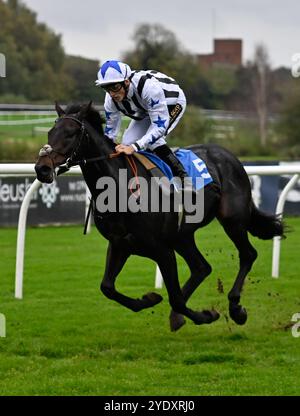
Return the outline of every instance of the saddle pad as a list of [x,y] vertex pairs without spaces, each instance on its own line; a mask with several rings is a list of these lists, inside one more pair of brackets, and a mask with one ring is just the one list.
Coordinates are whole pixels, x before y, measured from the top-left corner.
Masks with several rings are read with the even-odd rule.
[[[197,190],[201,189],[213,181],[211,176],[204,161],[198,157],[195,153],[190,150],[180,149],[175,152],[176,156],[180,161],[184,167],[186,172],[187,172],[188,176],[192,178],[193,187]],[[196,188],[196,178],[200,178],[204,180],[199,182]]]
[[[207,169],[205,162],[201,159],[193,152],[190,150],[180,149],[175,152],[176,156],[182,164],[187,172],[188,176],[192,178],[193,187],[197,190],[201,189],[213,181],[213,180]],[[139,153],[145,156],[161,170],[166,177],[171,181],[174,176],[169,166],[153,153],[143,151],[139,151]],[[201,178],[204,179],[197,184],[196,178]]]

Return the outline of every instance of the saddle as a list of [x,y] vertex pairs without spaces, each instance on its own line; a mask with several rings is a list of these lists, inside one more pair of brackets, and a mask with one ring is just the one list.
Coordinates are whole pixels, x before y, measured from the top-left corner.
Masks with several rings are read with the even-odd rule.
[[157,177],[161,178],[161,177],[165,176],[159,167],[152,162],[149,158],[140,153],[136,152],[132,154],[149,172],[153,177]]

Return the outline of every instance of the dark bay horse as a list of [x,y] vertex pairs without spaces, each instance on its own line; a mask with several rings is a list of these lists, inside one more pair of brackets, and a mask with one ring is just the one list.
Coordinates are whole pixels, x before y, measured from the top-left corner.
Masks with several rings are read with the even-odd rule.
[[[127,259],[132,254],[150,258],[158,264],[166,286],[171,307],[170,322],[171,330],[177,330],[185,323],[184,316],[189,318],[196,324],[211,323],[219,318],[218,312],[214,310],[195,311],[186,306],[187,301],[203,280],[211,273],[212,269],[195,244],[194,234],[197,229],[206,226],[216,217],[239,252],[239,269],[232,288],[228,295],[230,316],[239,326],[247,321],[247,312],[240,302],[241,292],[245,278],[257,257],[257,252],[248,240],[248,232],[261,239],[267,240],[284,234],[284,226],[278,217],[264,213],[257,209],[252,199],[249,179],[242,165],[237,158],[225,149],[217,145],[209,144],[191,146],[192,150],[205,162],[214,181],[204,189],[204,216],[200,223],[192,224],[184,224],[178,230],[178,214],[174,212],[124,212],[116,212],[100,216],[95,208],[93,212],[95,224],[100,233],[109,241],[104,277],[101,284],[101,289],[105,296],[136,312],[160,303],[163,297],[155,293],[149,293],[136,300],[116,291],[115,282]],[[102,177],[113,177],[118,187],[119,169],[127,169],[129,179],[133,177],[130,161],[132,157],[121,155],[115,158],[115,144],[103,134],[102,120],[98,112],[90,105],[70,105],[65,111],[56,103],[56,110],[59,117],[48,135],[48,144],[42,148],[35,167],[38,179],[42,182],[52,183],[56,168],[63,166],[68,160],[68,166],[79,164],[92,196],[95,202],[102,191],[97,188],[97,180]],[[182,256],[190,270],[190,277],[181,289],[179,284],[175,252]],[[136,161],[138,175],[149,181],[151,176],[143,165]]]

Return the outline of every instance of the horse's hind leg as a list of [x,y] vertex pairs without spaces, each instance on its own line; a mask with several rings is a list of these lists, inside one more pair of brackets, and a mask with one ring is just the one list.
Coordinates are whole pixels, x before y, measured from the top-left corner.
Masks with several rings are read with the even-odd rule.
[[225,231],[235,245],[239,252],[239,271],[233,286],[228,295],[229,303],[229,310],[230,316],[237,324],[242,325],[247,321],[247,314],[246,309],[239,304],[242,289],[245,279],[257,257],[257,252],[249,241],[246,229],[242,224],[238,224],[234,221],[226,220],[220,220],[223,226]]
[[124,265],[130,254],[130,253],[127,247],[123,245],[117,245],[110,243],[108,247],[106,262],[106,267],[104,276],[103,280],[101,284],[101,289],[105,296],[113,300],[130,309],[135,312],[137,312],[143,309],[151,307],[161,302],[163,298],[159,295],[155,293],[149,293],[145,295],[140,299],[134,299],[124,295],[118,292],[115,288],[115,281],[118,275],[122,269]]
[[[202,255],[195,244],[194,236],[192,233],[191,236],[187,237],[184,239],[180,238],[180,243],[177,244],[175,248],[178,254],[182,256],[188,265],[191,273],[190,278],[186,282],[182,288],[182,293],[185,301],[187,301],[193,293],[206,277],[210,274],[212,270],[210,265]],[[182,327],[185,323],[184,317],[182,315],[175,312],[171,309],[170,318],[170,326],[172,331],[176,331]],[[217,315],[214,317],[217,319]]]

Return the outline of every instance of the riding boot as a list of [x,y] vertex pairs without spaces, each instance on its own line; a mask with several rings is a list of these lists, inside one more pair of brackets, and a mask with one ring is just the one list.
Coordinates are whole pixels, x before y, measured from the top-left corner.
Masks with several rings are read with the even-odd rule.
[[153,152],[165,162],[171,169],[174,176],[175,177],[179,177],[181,181],[182,187],[182,188],[186,189],[186,185],[185,188],[186,182],[185,178],[189,177],[180,161],[178,160],[171,150],[167,145],[162,145],[153,150]]

